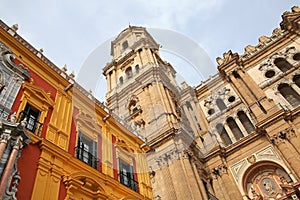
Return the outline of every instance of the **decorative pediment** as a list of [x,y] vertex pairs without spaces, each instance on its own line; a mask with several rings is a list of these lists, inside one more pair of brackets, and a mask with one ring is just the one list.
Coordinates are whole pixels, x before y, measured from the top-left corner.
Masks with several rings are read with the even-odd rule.
[[94,175],[88,172],[87,172],[79,171],[81,172],[76,172],[68,176],[64,176],[63,178],[63,182],[69,193],[69,195],[73,193],[74,197],[78,194],[82,195],[85,194],[90,197],[91,196],[95,198],[100,197],[106,197],[106,193],[104,189],[99,183],[101,183],[101,180],[97,179]]
[[101,131],[101,127],[102,126],[98,125],[97,120],[90,115],[82,112],[81,110],[80,113],[76,116],[76,120],[79,126],[79,129],[83,131],[85,134],[90,135],[91,138],[94,138],[93,134],[100,133]]
[[35,86],[33,81],[29,82],[31,83],[27,83],[27,82],[22,85],[22,89],[24,90],[25,95],[27,95],[31,98],[35,98],[44,104],[45,104],[49,107],[53,107],[55,103],[51,98],[51,94],[49,91],[48,93],[46,92],[41,88],[36,85]]
[[115,144],[115,146],[129,153],[133,153],[134,151],[126,142],[122,140],[118,140]]

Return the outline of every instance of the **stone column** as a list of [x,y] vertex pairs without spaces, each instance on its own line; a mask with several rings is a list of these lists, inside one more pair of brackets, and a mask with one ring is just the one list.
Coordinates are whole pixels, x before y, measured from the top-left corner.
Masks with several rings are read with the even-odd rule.
[[293,152],[290,148],[286,142],[282,137],[280,134],[276,134],[278,135],[275,135],[270,138],[271,140],[277,147],[282,154],[283,156],[295,172],[298,180],[299,180],[300,176],[300,163],[299,156],[295,155],[296,152]]
[[23,148],[22,147],[22,144],[20,140],[20,137],[18,137],[14,143],[14,145],[7,163],[2,176],[0,186],[0,199],[2,199],[5,193],[6,188],[13,169],[14,163],[16,159],[19,149]]
[[0,161],[2,157],[6,148],[7,143],[10,138],[10,135],[5,133],[3,133],[0,137]]
[[294,83],[292,83],[290,84],[294,91],[300,95],[300,88]]
[[234,119],[236,123],[238,126],[238,127],[241,131],[243,135],[243,136],[247,136],[248,134],[248,133],[244,126],[238,117],[236,116]]
[[235,139],[234,135],[229,127],[227,123],[224,123],[224,128],[226,131],[232,142],[233,143],[237,142],[236,141],[236,137]]

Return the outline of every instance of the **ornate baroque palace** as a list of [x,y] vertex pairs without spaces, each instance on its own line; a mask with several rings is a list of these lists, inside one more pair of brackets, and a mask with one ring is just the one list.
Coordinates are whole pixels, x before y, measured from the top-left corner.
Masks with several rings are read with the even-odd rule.
[[172,65],[161,58],[158,44],[144,27],[130,26],[121,32],[111,44],[112,60],[104,67],[103,72],[107,82],[106,105],[100,102],[74,80],[74,74],[69,74],[65,65],[60,69],[44,56],[42,50],[37,50],[17,34],[17,25],[10,27],[0,21],[0,108],[1,112],[0,131],[0,199],[52,199],[71,199],[86,200],[113,199],[198,200],[295,200],[300,199],[300,116],[300,8],[295,6],[291,11],[283,13],[280,28],[276,28],[270,36],[261,36],[256,46],[247,45],[243,56],[229,51],[223,54],[223,58],[217,58],[218,73],[194,88],[184,83],[179,86],[176,81],[176,72]]

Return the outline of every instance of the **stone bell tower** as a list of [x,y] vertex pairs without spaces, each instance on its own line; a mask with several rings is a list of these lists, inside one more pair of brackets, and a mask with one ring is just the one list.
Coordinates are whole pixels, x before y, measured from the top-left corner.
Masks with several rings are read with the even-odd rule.
[[199,158],[200,153],[195,142],[195,136],[187,121],[181,105],[181,90],[176,81],[176,72],[173,67],[169,63],[162,60],[159,53],[159,46],[145,28],[141,27],[130,26],[119,34],[115,40],[111,42],[111,54],[113,57],[112,61],[105,66],[103,74],[105,75],[107,83],[107,91],[106,95],[107,105],[112,111],[126,122],[143,137],[152,150],[148,152],[147,157],[150,173],[152,177],[152,184],[154,197],[164,199],[207,199],[206,191],[203,183],[199,175],[202,164]]

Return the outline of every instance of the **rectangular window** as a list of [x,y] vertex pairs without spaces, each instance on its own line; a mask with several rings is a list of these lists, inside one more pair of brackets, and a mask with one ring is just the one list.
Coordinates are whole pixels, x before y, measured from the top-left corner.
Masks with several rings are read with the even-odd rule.
[[26,123],[26,128],[33,133],[37,135],[39,135],[41,131],[43,124],[39,122],[40,113],[41,113],[40,111],[29,104],[27,103],[24,110],[20,113],[19,121],[26,119],[27,125]]
[[92,167],[96,169],[98,168],[97,149],[97,142],[94,141],[90,139],[84,135],[79,131],[78,137],[78,141],[76,149],[76,157],[80,160]]
[[119,169],[120,183],[121,183],[126,186],[135,191],[138,192],[138,183],[134,178],[134,170],[133,166],[127,163],[120,158],[119,159]]

